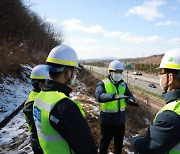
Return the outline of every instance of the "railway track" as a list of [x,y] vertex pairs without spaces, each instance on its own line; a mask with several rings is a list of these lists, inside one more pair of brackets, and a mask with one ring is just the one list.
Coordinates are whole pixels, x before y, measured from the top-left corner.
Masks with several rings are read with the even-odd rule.
[[153,111],[154,110],[156,112],[160,110],[165,104],[163,101],[163,100],[157,98],[147,94],[140,92],[132,90],[134,97],[138,100],[140,101],[138,102],[145,104],[147,106],[151,107]]
[[10,120],[20,112],[24,105],[24,101],[21,105],[10,114],[6,117],[5,116],[5,120],[4,118],[0,123],[0,129],[1,129],[5,126],[7,125],[5,124],[8,124]]

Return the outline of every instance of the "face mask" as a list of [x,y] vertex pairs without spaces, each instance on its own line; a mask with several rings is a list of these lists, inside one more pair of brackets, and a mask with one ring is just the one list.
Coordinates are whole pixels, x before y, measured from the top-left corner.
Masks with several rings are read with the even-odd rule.
[[113,73],[112,77],[114,81],[119,81],[123,79],[123,75],[119,73]]
[[72,78],[70,84],[73,85],[76,83],[76,77],[78,76],[74,75],[73,80]]
[[163,76],[161,74],[160,81],[160,86],[163,87],[162,84],[162,80]]
[[[172,82],[170,82],[164,85],[165,86],[162,85],[163,75],[161,75],[160,80],[160,85],[162,89],[165,93],[167,93],[168,87]],[[166,75],[167,78],[167,74],[163,74]]]
[[[74,85],[76,81],[76,75],[77,74],[73,75],[72,71],[69,71],[69,76],[70,76],[68,80],[68,84],[66,85]],[[71,72],[71,73],[70,74],[70,72]]]

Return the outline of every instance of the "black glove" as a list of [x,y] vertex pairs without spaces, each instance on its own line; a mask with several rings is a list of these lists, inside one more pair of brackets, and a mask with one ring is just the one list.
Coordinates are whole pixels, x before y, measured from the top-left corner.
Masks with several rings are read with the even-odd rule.
[[115,94],[114,96],[115,100],[124,99],[128,99],[130,97],[128,96],[119,94]]
[[136,103],[134,99],[134,98],[131,97],[127,99],[128,103],[133,106],[137,106],[138,107],[140,105]]

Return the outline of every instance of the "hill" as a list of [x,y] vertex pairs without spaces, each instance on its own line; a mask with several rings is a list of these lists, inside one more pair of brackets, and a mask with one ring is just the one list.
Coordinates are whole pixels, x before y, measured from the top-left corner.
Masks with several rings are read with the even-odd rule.
[[146,57],[134,58],[122,59],[122,61],[124,61],[126,63],[131,63],[138,64],[136,63],[147,64],[158,64],[159,65],[163,56],[163,54],[159,55],[154,55]]
[[21,73],[23,68],[21,64],[27,64],[34,65],[40,63],[44,63],[45,58],[51,49],[58,44],[62,44],[62,35],[60,31],[56,29],[53,25],[44,21],[35,13],[31,11],[29,7],[28,7],[23,4],[23,0],[1,0],[0,3],[0,58],[0,77],[10,75],[21,77]]

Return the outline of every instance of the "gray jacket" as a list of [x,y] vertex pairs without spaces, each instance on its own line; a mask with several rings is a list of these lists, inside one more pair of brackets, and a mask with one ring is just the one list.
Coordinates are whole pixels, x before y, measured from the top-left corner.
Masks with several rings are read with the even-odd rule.
[[[164,154],[168,153],[168,151],[172,149],[176,144],[180,142],[180,116],[174,112],[166,110],[157,115],[156,122],[152,123],[149,128],[145,137],[139,136],[132,139],[132,144],[133,148],[141,154]],[[167,104],[171,102],[176,100],[180,100],[180,89],[164,94],[163,96],[166,103]]]

